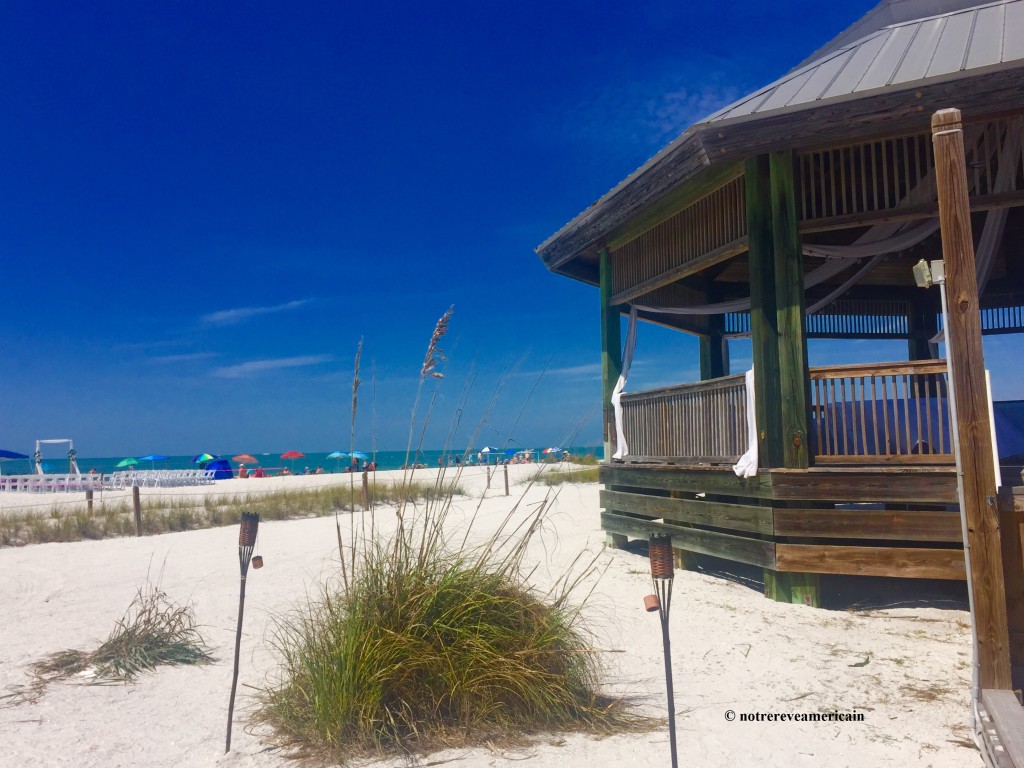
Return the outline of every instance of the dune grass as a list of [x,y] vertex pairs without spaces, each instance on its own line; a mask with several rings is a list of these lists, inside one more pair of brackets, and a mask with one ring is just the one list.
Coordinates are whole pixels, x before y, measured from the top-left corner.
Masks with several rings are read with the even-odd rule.
[[[142,533],[148,535],[236,524],[242,511],[256,512],[265,520],[297,519],[360,510],[365,506],[361,484],[313,489],[227,495],[142,496]],[[130,502],[120,501],[115,503],[97,504],[91,516],[83,506],[54,506],[42,513],[35,511],[10,511],[0,515],[0,546],[17,546],[31,544],[88,540],[135,535],[134,515]],[[370,483],[370,504],[420,503],[445,495],[462,495],[461,487],[438,486],[435,482]]]
[[[453,494],[441,492],[414,508],[403,502],[397,506],[397,529],[389,535],[353,524],[344,535],[338,527],[339,573],[302,607],[278,619],[271,640],[281,663],[280,678],[264,690],[256,721],[268,726],[293,753],[341,763],[379,752],[419,753],[439,746],[518,741],[533,733],[568,730],[606,731],[638,723],[621,702],[601,696],[599,658],[584,627],[581,612],[586,599],[574,601],[577,588],[595,574],[597,558],[582,557],[549,591],[538,591],[528,582],[533,569],[525,563],[529,543],[541,532],[558,490],[550,486],[537,504],[523,503],[532,482],[479,545],[468,544],[481,504],[457,536],[449,523]],[[451,315],[450,309],[435,328],[421,373],[421,383],[442,378],[438,365],[444,358],[438,346]],[[410,429],[410,449],[420,395],[418,391]]]
[[556,470],[546,470],[538,472],[534,482],[546,486],[555,486],[567,483],[599,483],[599,466],[588,466],[580,469]]
[[162,665],[182,665],[205,664],[213,661],[205,640],[197,628],[192,607],[174,604],[158,586],[148,585],[140,589],[106,641],[93,651],[67,650],[53,654],[32,665],[32,670],[38,679],[46,683],[84,674],[88,683],[130,682],[141,673]]

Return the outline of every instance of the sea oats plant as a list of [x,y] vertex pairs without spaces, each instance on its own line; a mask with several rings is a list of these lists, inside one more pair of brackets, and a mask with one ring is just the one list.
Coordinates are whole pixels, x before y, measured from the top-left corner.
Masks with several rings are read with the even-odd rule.
[[[258,717],[299,753],[341,761],[379,751],[409,751],[486,739],[514,740],[532,732],[567,729],[605,730],[630,721],[620,703],[600,696],[597,657],[581,622],[581,600],[572,600],[581,583],[594,574],[596,559],[578,558],[569,572],[545,593],[530,585],[527,546],[538,535],[557,490],[550,487],[538,505],[529,507],[519,498],[481,545],[469,545],[470,530],[455,538],[446,523],[453,508],[452,492],[437,495],[417,506],[399,502],[393,535],[354,538],[344,546],[350,571],[327,584],[300,609],[279,619],[272,640],[281,662],[280,680],[266,690]],[[417,404],[425,381],[442,379],[440,344],[452,315],[449,309],[435,327],[421,373]],[[410,447],[418,416],[413,406]]]

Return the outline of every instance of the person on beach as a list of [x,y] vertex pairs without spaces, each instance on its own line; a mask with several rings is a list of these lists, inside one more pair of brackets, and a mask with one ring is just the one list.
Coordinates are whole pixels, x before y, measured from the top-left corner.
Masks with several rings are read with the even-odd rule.
[[239,464],[238,477],[241,478],[248,478],[249,474],[244,464]]
[[252,474],[252,477],[257,478],[262,478],[265,476],[263,468],[258,466]]
[[281,473],[282,476],[289,476],[293,474],[291,470],[287,467],[284,467]]

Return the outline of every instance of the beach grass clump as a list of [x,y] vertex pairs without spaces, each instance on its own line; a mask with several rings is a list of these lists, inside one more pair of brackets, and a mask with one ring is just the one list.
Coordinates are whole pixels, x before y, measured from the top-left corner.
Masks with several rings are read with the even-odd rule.
[[546,486],[555,486],[564,484],[595,483],[599,482],[599,466],[589,466],[581,469],[576,469],[538,472],[534,482]]
[[598,670],[577,611],[562,598],[546,599],[527,586],[516,553],[491,556],[451,551],[435,538],[424,550],[407,537],[369,547],[354,580],[327,588],[299,613],[281,620],[274,640],[283,665],[283,683],[266,691],[260,718],[294,746],[335,759],[395,749],[407,751],[545,731],[608,729],[621,718],[619,705],[598,695]]
[[161,665],[189,665],[210,663],[213,659],[207,645],[196,624],[194,612],[190,605],[179,605],[171,601],[158,586],[149,585],[140,589],[106,641],[93,651],[69,650],[57,652],[32,665],[33,672],[41,681],[50,682],[82,675],[91,683],[130,682],[139,674]]

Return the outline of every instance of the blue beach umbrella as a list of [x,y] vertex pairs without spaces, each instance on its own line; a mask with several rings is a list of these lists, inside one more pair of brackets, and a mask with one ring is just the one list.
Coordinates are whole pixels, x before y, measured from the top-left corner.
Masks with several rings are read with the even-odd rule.
[[30,459],[27,455],[0,449],[0,462],[11,460]]
[[337,468],[340,472],[340,461],[342,458],[346,458],[350,455],[341,451],[336,451],[327,455],[326,459],[335,459],[337,463]]
[[366,460],[369,459],[369,455],[363,452],[359,451],[353,451],[351,454],[352,457],[362,460]]
[[155,468],[155,462],[160,461],[165,461],[169,458],[167,456],[154,454],[151,454],[140,458],[139,461],[150,461]]

